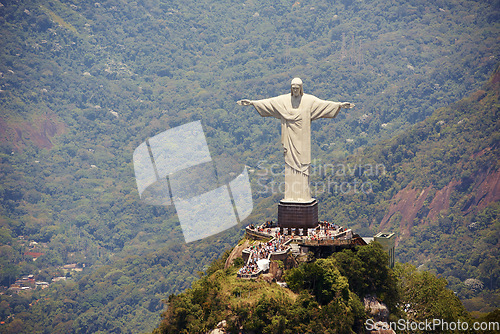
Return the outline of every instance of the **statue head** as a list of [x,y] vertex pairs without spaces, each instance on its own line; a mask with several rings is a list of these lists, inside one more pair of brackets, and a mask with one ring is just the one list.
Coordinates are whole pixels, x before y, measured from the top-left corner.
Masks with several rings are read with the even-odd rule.
[[291,92],[292,96],[301,96],[304,94],[303,89],[303,84],[301,79],[299,78],[294,78],[291,82]]

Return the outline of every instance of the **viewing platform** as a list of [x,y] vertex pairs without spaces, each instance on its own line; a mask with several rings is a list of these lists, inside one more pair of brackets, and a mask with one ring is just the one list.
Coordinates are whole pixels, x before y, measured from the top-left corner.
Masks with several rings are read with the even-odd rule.
[[247,279],[256,278],[262,273],[267,272],[272,261],[295,262],[298,258],[312,252],[316,258],[325,257],[344,249],[351,249],[357,246],[367,245],[364,239],[357,234],[353,233],[351,229],[347,229],[336,224],[323,221],[318,223],[316,227],[304,229],[301,232],[305,235],[295,234],[296,230],[284,229],[285,233],[275,224],[269,221],[258,226],[249,225],[246,229],[246,236],[251,239],[256,240],[260,240],[261,242],[243,250],[241,255],[245,264],[239,271],[237,275],[240,278]]

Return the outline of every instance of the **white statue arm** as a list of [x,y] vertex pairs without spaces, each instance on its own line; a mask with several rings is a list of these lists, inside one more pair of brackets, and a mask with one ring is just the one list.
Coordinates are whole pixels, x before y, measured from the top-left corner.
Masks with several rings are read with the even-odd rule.
[[349,109],[354,107],[355,105],[355,104],[348,102],[342,102],[340,106],[341,108],[345,108]]
[[253,101],[246,99],[241,100],[237,101],[237,104],[240,105],[244,106],[253,105]]

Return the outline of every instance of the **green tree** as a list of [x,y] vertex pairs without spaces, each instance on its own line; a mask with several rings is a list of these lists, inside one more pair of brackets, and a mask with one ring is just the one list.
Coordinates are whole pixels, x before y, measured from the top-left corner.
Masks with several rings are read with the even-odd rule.
[[469,320],[468,314],[460,301],[453,291],[447,289],[447,281],[443,278],[439,278],[428,272],[424,271],[419,271],[413,266],[409,264],[402,264],[398,263],[395,269],[398,279],[398,287],[401,296],[400,303],[409,320],[417,322],[425,321],[431,319],[441,319],[447,322],[465,321]]
[[326,305],[335,298],[341,298],[347,301],[349,298],[349,286],[347,278],[342,276],[333,259],[319,259],[313,262],[301,264],[299,267],[288,270],[285,275],[285,279],[289,287],[294,291],[298,292],[305,289],[315,296],[317,301],[322,305]]
[[392,312],[396,311],[396,304],[399,298],[396,282],[397,282],[394,272],[388,266],[388,255],[379,243],[373,242],[366,246],[360,246],[353,250],[345,250],[341,252],[333,254],[332,257],[336,262],[341,274],[348,279],[350,289],[362,298],[368,295],[376,295],[389,307]]

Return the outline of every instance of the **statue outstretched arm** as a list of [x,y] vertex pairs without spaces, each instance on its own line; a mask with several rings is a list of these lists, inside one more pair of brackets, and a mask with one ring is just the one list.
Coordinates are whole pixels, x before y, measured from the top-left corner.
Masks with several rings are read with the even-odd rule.
[[244,106],[253,105],[253,101],[246,99],[241,100],[237,101],[237,104],[240,105]]
[[340,106],[341,108],[345,108],[349,109],[354,107],[355,105],[355,104],[348,102],[342,102]]
[[343,102],[340,104],[340,108],[344,108],[349,109],[354,108],[355,104],[350,102]]
[[279,101],[284,98],[281,96],[277,97],[258,100],[254,100],[244,99],[236,102],[240,105],[245,106],[252,105],[262,117],[270,117],[281,118],[281,109]]

